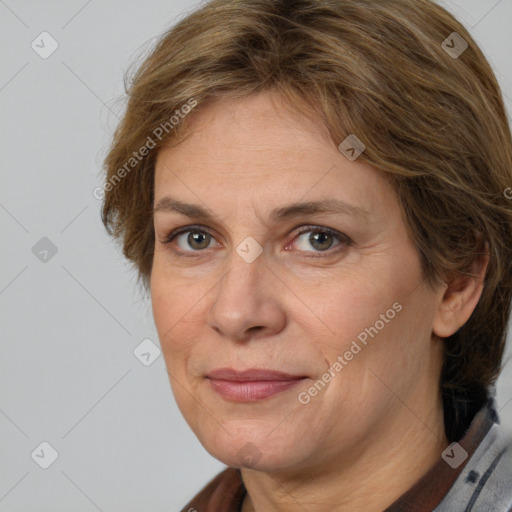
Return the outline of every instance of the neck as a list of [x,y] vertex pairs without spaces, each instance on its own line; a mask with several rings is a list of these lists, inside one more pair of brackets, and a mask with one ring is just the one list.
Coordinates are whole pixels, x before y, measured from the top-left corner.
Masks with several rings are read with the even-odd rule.
[[437,462],[448,443],[445,434],[441,398],[429,409],[422,408],[421,420],[411,409],[402,406],[387,424],[379,424],[373,431],[369,441],[363,448],[337,452],[333,458],[326,457],[314,466],[310,466],[299,472],[274,472],[270,474],[242,467],[241,472],[247,492],[241,512],[290,512],[302,509],[312,512],[323,512],[327,509],[334,512],[354,512],[372,510],[384,510],[403,494]]

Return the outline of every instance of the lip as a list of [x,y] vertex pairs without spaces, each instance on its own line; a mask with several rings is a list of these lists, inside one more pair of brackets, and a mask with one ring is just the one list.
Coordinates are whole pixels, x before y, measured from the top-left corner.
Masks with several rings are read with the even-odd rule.
[[304,375],[295,375],[279,371],[265,369],[253,368],[241,371],[230,368],[219,368],[208,373],[207,377],[211,379],[222,380],[235,381],[277,381],[294,380],[304,378]]
[[307,377],[299,375],[295,375],[273,370],[263,369],[251,369],[240,371],[229,368],[221,368],[211,372],[205,377],[209,379],[212,389],[224,398],[228,400],[239,402],[251,402],[261,400],[285,391],[295,386]]

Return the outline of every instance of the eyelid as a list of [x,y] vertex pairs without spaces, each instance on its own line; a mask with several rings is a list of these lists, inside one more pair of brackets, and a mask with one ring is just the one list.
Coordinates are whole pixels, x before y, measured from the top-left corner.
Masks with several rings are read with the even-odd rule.
[[204,232],[209,234],[213,237],[212,233],[209,229],[204,226],[198,225],[188,225],[180,228],[175,229],[168,234],[163,237],[162,243],[167,244],[173,242],[174,238],[181,234],[191,231]]

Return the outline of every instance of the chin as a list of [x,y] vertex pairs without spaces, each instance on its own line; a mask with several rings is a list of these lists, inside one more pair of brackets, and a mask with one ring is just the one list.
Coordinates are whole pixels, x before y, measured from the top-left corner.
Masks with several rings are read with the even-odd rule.
[[[204,430],[197,433],[198,438],[206,450],[215,458],[230,467],[254,469],[258,471],[273,472],[295,468],[302,464],[307,449],[304,445],[304,435],[294,435],[289,432],[284,432],[278,435],[276,430],[270,435],[273,429],[265,428],[257,429],[247,421],[245,427],[240,424],[235,428],[230,429],[228,425],[224,425],[225,430],[217,424],[213,430],[211,425],[206,426]],[[296,448],[300,446],[300,451]]]

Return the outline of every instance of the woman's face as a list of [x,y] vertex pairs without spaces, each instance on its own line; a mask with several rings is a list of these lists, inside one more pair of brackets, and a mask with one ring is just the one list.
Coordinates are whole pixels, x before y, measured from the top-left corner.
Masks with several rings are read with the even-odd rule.
[[[443,292],[430,289],[422,278],[419,256],[405,229],[396,195],[379,173],[369,166],[346,158],[330,140],[325,127],[285,108],[278,95],[267,92],[239,100],[223,100],[204,109],[193,122],[191,134],[182,143],[159,152],[155,173],[155,248],[151,282],[153,312],[174,395],[184,417],[207,451],[227,465],[250,467],[268,471],[338,463],[364,451],[369,443],[402,435],[403,428],[428,424],[430,412],[439,406],[439,374],[442,356],[439,340],[432,336],[432,324]],[[253,373],[235,373],[258,369],[288,374]],[[302,203],[316,203],[303,208],[288,208]],[[175,208],[178,202],[194,206]],[[234,374],[218,372],[229,368]]]

